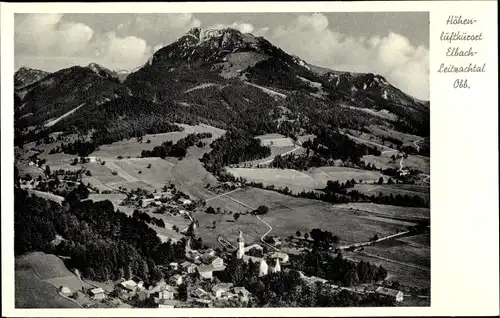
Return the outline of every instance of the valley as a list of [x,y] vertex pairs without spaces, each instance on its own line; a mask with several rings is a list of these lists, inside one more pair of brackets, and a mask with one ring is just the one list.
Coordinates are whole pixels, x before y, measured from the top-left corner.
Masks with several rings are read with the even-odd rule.
[[[311,279],[323,280],[331,304],[345,296],[358,304],[385,304],[385,300],[371,299],[381,285],[411,295],[430,296],[430,150],[428,105],[398,90],[379,75],[343,72],[316,68],[274,46],[266,39],[232,29],[214,30],[193,29],[176,41],[156,51],[148,63],[119,81],[116,73],[94,63],[47,74],[23,69],[17,74],[15,160],[16,207],[16,296],[19,307],[160,307],[152,302],[158,290],[176,290],[175,307],[198,307],[200,299],[219,307],[247,303],[238,296],[201,296],[194,292],[227,283],[249,289],[253,306],[281,304],[257,286],[272,286],[273,279],[292,279],[297,272],[304,276],[298,291]],[[283,267],[260,277],[252,274],[252,257]],[[106,302],[93,299],[88,290],[107,285]],[[125,291],[120,286],[134,279],[148,287]],[[246,258],[234,256],[243,237],[246,246],[259,246],[244,252]],[[32,297],[28,286],[32,280],[47,301]],[[58,285],[72,289],[71,297],[63,297]],[[224,268],[209,262],[220,258]],[[367,288],[368,292],[354,293],[357,287]],[[180,276],[186,283],[171,283]],[[401,306],[413,303],[403,299]]]

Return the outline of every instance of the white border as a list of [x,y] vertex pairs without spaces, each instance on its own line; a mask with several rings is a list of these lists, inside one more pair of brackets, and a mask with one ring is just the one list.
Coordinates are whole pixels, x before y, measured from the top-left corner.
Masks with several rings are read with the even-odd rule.
[[[237,316],[359,316],[498,315],[499,311],[498,246],[498,119],[497,1],[408,1],[378,2],[301,2],[193,3],[72,3],[47,3],[1,4],[2,94],[1,118],[2,140],[1,164],[2,186],[2,316],[134,316],[138,317],[155,316],[216,316],[220,317]],[[432,269],[431,280],[432,292],[431,307],[419,308],[325,308],[185,309],[164,310],[160,309],[14,309],[13,266],[13,189],[12,185],[13,167],[13,96],[13,13],[58,12],[70,13],[83,12],[121,13],[182,12],[202,13],[217,12],[246,12],[340,12],[430,11],[431,92],[431,158],[432,180],[431,196],[432,216],[431,255]],[[441,75],[436,72],[440,63],[453,62],[443,57],[447,44],[439,42],[439,34],[445,27],[447,15],[460,15],[476,17],[479,22],[474,28],[482,31],[485,40],[474,47],[480,54],[477,60],[487,62],[487,73],[469,76],[470,90],[462,91],[451,88],[453,75]]]

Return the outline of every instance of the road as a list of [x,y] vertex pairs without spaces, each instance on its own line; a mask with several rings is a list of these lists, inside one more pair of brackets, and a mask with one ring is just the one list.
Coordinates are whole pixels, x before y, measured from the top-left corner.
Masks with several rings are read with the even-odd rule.
[[340,250],[344,250],[346,249],[359,247],[368,245],[379,242],[389,239],[401,236],[409,233],[409,231],[406,231],[398,233],[389,235],[378,239],[374,241],[370,241],[359,243],[355,243],[350,245],[344,246],[339,247]]
[[413,264],[406,263],[383,257],[369,253],[363,252],[357,252],[357,253],[370,257],[379,259],[385,261],[397,264],[408,267],[410,267],[425,271],[430,272],[430,270],[429,268]]
[[[284,153],[279,155],[279,156],[283,156],[287,155],[296,151],[301,148],[298,146],[293,149]],[[267,160],[263,162],[258,163],[258,165],[271,163],[274,159],[274,157],[272,158]]]
[[273,230],[272,226],[260,218],[261,217],[257,215],[256,217],[263,223],[268,227],[269,227],[269,229],[261,238],[261,242],[267,246],[275,250],[276,251],[280,251],[277,248],[265,242],[265,237]]
[[425,139],[426,138],[423,138],[413,141],[413,143],[417,150],[417,152],[419,151],[420,147],[417,143]]

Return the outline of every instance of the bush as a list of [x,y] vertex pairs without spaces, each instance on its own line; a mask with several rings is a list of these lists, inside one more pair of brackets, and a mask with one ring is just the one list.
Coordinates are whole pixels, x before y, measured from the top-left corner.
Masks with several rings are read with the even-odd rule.
[[117,175],[117,172],[116,171],[112,171],[112,175]]

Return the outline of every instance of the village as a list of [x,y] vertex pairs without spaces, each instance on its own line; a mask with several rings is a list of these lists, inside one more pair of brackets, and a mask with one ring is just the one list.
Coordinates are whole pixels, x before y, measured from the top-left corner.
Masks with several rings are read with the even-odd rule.
[[[220,279],[233,259],[258,267],[258,277],[295,270],[290,258],[310,249],[306,239],[298,239],[291,236],[282,238],[277,236],[262,237],[261,241],[246,245],[244,233],[240,230],[237,237],[230,239],[237,242],[236,246],[227,241],[225,232],[219,238],[220,248],[209,248],[205,244],[192,249],[192,241],[199,223],[194,217],[197,213],[205,213],[206,205],[205,200],[196,200],[177,189],[172,183],[168,182],[161,190],[152,192],[142,189],[129,190],[120,188],[106,193],[117,193],[127,195],[116,207],[133,211],[132,217],[138,217],[150,225],[170,229],[172,233],[178,234],[177,238],[158,235],[163,242],[178,242],[179,238],[185,241],[184,255],[177,261],[171,262],[166,270],[168,274],[158,282],[147,284],[138,277],[134,276],[117,281],[101,283],[87,280],[81,276],[78,270],[73,270],[80,280],[88,283],[93,287],[76,290],[62,284],[59,288],[59,295],[72,299],[79,298],[78,302],[83,303],[85,307],[114,307],[118,306],[135,307],[179,308],[186,307],[241,307],[252,306],[253,294],[245,288]],[[61,204],[64,199],[61,189],[65,189],[65,194],[82,185],[81,179],[86,173],[85,168],[74,171],[45,171],[45,178],[34,179],[25,177],[20,182],[20,187],[38,195],[44,194]],[[400,304],[404,299],[403,291],[390,288],[382,282],[354,287],[341,287],[319,277],[305,275],[302,271],[298,271],[302,280],[311,285],[322,284],[336,291],[344,290],[359,294],[378,294]],[[218,195],[243,187],[245,183],[227,181],[209,189]],[[168,223],[169,218],[182,217],[188,225],[182,228]],[[100,192],[89,184],[85,187],[90,195]]]

